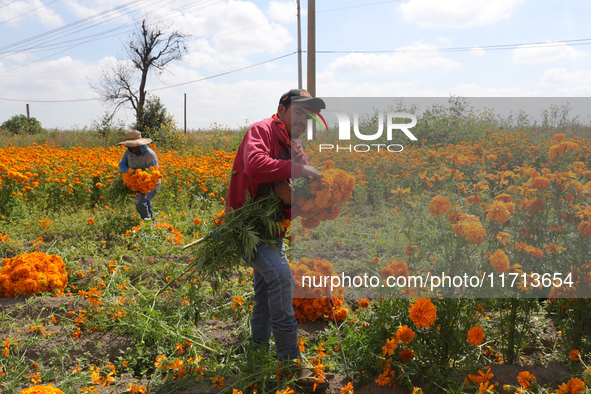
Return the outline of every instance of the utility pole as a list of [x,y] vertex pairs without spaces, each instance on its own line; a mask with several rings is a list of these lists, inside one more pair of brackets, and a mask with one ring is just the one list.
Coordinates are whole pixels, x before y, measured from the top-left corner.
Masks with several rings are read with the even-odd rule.
[[301,17],[300,0],[297,0],[297,22],[298,48],[297,53],[298,51],[298,89],[302,89],[302,61],[301,38]]
[[311,96],[316,97],[316,75],[315,73],[316,63],[315,54],[316,56],[315,39],[315,0],[308,0],[308,40],[307,63],[307,89]]
[[186,108],[187,101],[186,92],[184,95],[184,133],[185,137],[187,133],[187,106]]

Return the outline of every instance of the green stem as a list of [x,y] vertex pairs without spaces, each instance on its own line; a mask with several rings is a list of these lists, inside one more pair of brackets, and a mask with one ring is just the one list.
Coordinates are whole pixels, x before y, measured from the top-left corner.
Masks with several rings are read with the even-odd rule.
[[511,310],[509,322],[510,325],[509,330],[508,344],[507,355],[508,361],[507,359],[507,364],[512,365],[514,362],[516,357],[515,346],[515,339],[516,317],[517,313],[518,301],[516,298],[511,298]]

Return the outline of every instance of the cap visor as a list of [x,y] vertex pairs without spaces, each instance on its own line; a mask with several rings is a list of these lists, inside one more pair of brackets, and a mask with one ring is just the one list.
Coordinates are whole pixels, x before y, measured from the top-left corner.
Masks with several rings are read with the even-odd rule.
[[294,103],[301,104],[305,106],[313,109],[319,111],[326,108],[325,102],[320,98],[316,97],[310,98],[312,97],[300,96],[298,97],[292,97],[292,102]]

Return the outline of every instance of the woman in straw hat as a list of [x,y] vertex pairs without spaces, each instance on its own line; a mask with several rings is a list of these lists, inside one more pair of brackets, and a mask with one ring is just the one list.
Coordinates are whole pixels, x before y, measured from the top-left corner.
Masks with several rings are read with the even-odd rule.
[[[136,130],[130,130],[125,132],[125,141],[118,143],[118,145],[122,145],[128,148],[125,152],[119,164],[120,170],[125,173],[132,169],[145,169],[154,166],[158,166],[158,161],[156,153],[146,145],[153,141],[149,138],[142,138],[141,133]],[[138,193],[135,198],[135,205],[138,213],[143,220],[153,220],[152,200],[156,194],[161,184],[160,180],[156,188],[146,193]]]

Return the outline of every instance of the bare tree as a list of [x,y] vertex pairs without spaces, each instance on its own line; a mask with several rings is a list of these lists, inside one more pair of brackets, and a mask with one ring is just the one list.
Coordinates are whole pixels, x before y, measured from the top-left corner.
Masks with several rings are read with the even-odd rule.
[[100,79],[96,85],[91,84],[91,88],[100,94],[102,101],[114,107],[113,114],[123,105],[129,104],[136,111],[136,119],[141,119],[146,97],[146,85],[148,77],[151,71],[157,76],[162,74],[171,62],[180,60],[187,52],[186,42],[190,35],[179,31],[173,31],[168,34],[162,26],[148,26],[145,19],[132,35],[126,47],[128,58],[126,62],[119,61],[109,70],[103,71]]

